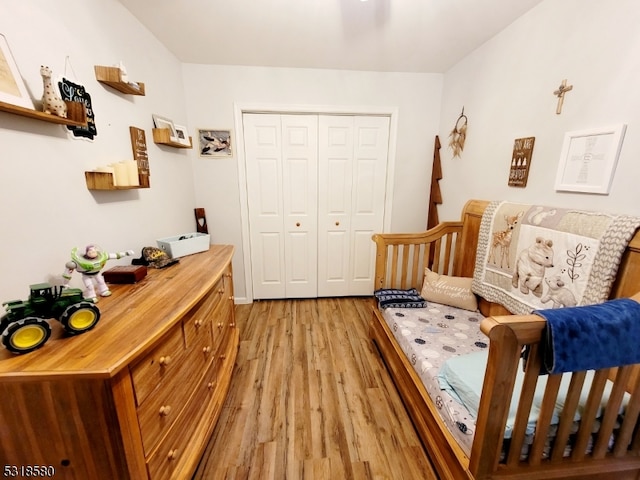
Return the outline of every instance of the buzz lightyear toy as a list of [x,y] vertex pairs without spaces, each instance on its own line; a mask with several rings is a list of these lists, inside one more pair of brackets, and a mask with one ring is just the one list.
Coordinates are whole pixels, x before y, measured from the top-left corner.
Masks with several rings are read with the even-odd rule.
[[73,248],[71,252],[71,261],[67,262],[65,266],[65,271],[62,276],[64,280],[64,285],[67,286],[71,278],[73,271],[76,270],[82,274],[82,279],[86,289],[83,296],[97,304],[98,300],[95,290],[94,281],[97,286],[99,294],[104,297],[110,296],[111,293],[102,275],[101,271],[108,260],[113,259],[119,259],[125,256],[131,256],[135,252],[131,250],[124,252],[110,253],[104,252],[100,246],[92,244],[85,247],[84,252],[80,253],[78,247]]

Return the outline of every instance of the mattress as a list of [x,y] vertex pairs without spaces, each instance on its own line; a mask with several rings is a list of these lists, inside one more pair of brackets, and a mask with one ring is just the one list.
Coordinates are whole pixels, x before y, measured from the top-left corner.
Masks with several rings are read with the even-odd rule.
[[[483,318],[482,314],[430,302],[426,308],[389,308],[382,310],[383,316],[399,345],[413,366],[438,410],[442,419],[465,453],[470,455],[476,423],[475,416],[477,412],[488,352],[488,339],[480,330],[479,325]],[[509,446],[523,374],[519,371],[510,411],[502,454],[503,459]],[[530,418],[520,458],[525,460],[533,439],[534,429],[537,418],[535,407]],[[444,374],[454,364],[462,381],[452,387],[443,381]],[[548,433],[547,443],[542,458],[548,457],[552,440],[555,435],[559,418],[556,414]],[[570,375],[564,375],[557,403],[558,412],[562,407],[564,401],[562,397],[568,386]],[[546,378],[541,376],[536,391],[536,402],[538,407],[541,401]],[[583,389],[583,395],[579,405],[584,406],[593,371],[588,373]],[[599,413],[603,413],[612,383],[607,381]],[[579,414],[577,412],[571,434],[577,433],[579,424]],[[626,394],[619,413],[623,415],[630,396]],[[565,456],[570,455],[570,447],[566,447]],[[593,432],[597,432],[599,425],[596,421]]]
[[426,308],[387,308],[382,311],[384,318],[394,335],[398,343],[419,376],[438,409],[443,420],[466,454],[470,454],[475,428],[475,420],[468,410],[447,391],[440,388],[438,374],[445,361],[451,357],[488,349],[488,339],[480,330],[479,325],[484,317],[479,313],[430,302]]

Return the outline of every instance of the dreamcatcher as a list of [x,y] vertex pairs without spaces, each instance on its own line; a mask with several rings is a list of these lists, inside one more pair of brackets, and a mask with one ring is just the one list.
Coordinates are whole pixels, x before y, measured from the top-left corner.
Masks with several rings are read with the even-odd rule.
[[466,116],[464,114],[464,106],[462,112],[458,118],[454,127],[449,136],[450,140],[449,142],[449,146],[453,151],[453,157],[459,157],[463,151],[466,137],[467,125],[468,121]]

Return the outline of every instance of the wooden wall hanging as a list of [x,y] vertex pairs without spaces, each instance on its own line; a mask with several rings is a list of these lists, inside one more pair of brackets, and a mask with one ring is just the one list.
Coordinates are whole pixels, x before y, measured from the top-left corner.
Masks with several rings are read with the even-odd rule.
[[428,214],[427,225],[427,229],[431,228],[437,225],[439,222],[437,207],[438,204],[442,204],[442,197],[440,187],[438,181],[443,178],[441,166],[440,153],[441,144],[437,134],[435,138],[431,184]]
[[194,213],[196,221],[196,226],[197,232],[206,234],[209,233],[206,219],[205,208],[195,208]]
[[510,169],[508,185],[516,187],[526,187],[528,178],[532,155],[535,141],[535,137],[529,137],[525,138],[515,139],[514,144],[512,158]]
[[150,173],[148,155],[145,131],[134,126],[129,126],[133,158],[137,163],[140,186],[146,188],[150,187]]

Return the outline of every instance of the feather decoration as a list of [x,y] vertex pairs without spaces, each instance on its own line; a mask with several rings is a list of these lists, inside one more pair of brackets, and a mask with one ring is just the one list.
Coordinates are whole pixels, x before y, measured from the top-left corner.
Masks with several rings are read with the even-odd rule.
[[[467,128],[467,118],[464,114],[464,107],[462,112],[457,120],[455,125],[449,136],[449,146],[453,151],[453,157],[460,157],[463,150],[466,138]],[[461,124],[461,119],[463,121]]]

